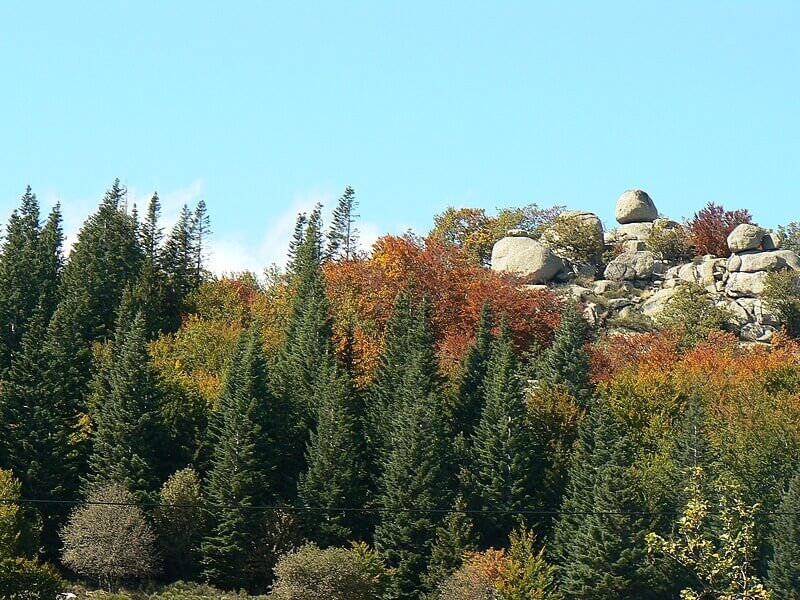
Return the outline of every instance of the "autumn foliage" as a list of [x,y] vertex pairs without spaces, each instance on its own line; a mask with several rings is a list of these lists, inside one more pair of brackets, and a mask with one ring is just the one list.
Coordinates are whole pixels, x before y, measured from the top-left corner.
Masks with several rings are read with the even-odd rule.
[[383,328],[390,315],[393,302],[398,292],[410,286],[415,297],[426,297],[432,305],[432,327],[437,340],[439,357],[444,371],[453,370],[459,363],[471,340],[483,302],[489,301],[495,316],[506,315],[516,344],[521,350],[526,349],[534,342],[547,346],[560,317],[560,303],[555,295],[547,291],[521,289],[513,279],[471,263],[460,250],[433,239],[422,240],[411,235],[382,237],[376,242],[371,258],[361,261],[326,264],[325,269],[328,291],[335,319],[334,331],[337,347],[342,350],[349,339],[352,344],[358,381],[363,385],[371,376],[381,349]]
[[727,237],[737,225],[752,222],[752,217],[747,209],[727,211],[721,206],[710,201],[706,206],[695,214],[688,224],[693,240],[696,255],[700,256],[708,254],[720,257],[726,257],[731,254],[727,246]]

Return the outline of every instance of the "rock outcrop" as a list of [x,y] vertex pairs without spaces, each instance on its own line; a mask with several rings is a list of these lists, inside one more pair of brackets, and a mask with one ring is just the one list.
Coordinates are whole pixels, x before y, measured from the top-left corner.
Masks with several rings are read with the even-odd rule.
[[731,252],[735,253],[750,250],[756,250],[761,248],[762,241],[767,232],[766,230],[756,225],[750,224],[740,224],[727,236],[727,245]]
[[551,249],[544,244],[529,237],[516,235],[503,237],[493,246],[491,261],[491,268],[496,271],[508,272],[519,277],[527,283],[538,284],[550,282],[561,271],[566,267],[563,260],[553,253]]
[[645,192],[639,189],[627,190],[618,198],[615,209],[615,218],[619,224],[653,222],[658,216],[658,212],[650,196]]

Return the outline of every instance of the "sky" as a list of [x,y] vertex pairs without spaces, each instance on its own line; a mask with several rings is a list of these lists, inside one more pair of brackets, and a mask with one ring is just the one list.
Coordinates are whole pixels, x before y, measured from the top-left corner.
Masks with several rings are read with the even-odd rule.
[[689,217],[709,201],[750,210],[758,223],[770,227],[800,218],[800,1],[549,2],[393,1],[340,2],[85,0],[80,2],[7,0],[0,2],[0,215],[4,222],[30,184],[45,207],[61,201],[69,241],[117,176],[128,188],[131,201],[141,206],[156,189],[163,200],[165,224],[173,222],[181,204],[206,200],[214,232],[210,265],[216,273],[262,269],[273,262],[282,263],[296,214],[320,201],[330,207],[348,184],[357,190],[362,236],[367,244],[383,233],[428,232],[435,214],[452,205],[494,209],[533,203],[594,211],[611,227],[615,200],[624,190],[637,187],[648,191],[660,211],[671,218]]

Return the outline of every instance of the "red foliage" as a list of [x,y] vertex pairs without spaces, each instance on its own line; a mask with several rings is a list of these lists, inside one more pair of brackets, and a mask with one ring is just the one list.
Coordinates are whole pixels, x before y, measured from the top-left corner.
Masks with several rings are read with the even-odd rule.
[[410,235],[381,237],[374,246],[372,255],[368,260],[327,264],[325,268],[328,289],[336,321],[335,332],[340,349],[348,332],[355,337],[355,360],[360,372],[362,385],[371,377],[380,350],[383,328],[389,317],[394,300],[399,291],[412,284],[415,297],[428,299],[432,306],[432,327],[437,340],[439,357],[444,371],[450,371],[456,368],[470,343],[483,303],[488,300],[496,317],[506,314],[516,345],[524,350],[534,341],[544,345],[549,343],[560,316],[560,304],[555,295],[546,291],[521,289],[513,279],[469,263],[460,250],[435,240],[421,240]]
[[709,201],[706,207],[697,212],[689,223],[689,227],[693,240],[696,256],[710,254],[720,257],[726,257],[730,255],[727,245],[727,237],[737,225],[752,222],[752,217],[746,209],[727,211],[721,206]]
[[678,337],[669,333],[643,333],[634,335],[623,334],[615,335],[603,338],[589,347],[590,361],[590,380],[595,383],[611,380],[624,370],[634,365],[641,366],[650,366],[656,369],[661,365],[670,365],[674,363],[678,354]]

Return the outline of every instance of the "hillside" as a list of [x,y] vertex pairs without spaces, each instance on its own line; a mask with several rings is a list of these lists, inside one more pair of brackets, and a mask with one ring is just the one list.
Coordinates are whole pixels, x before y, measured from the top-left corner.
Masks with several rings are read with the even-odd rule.
[[129,206],[119,180],[105,194],[66,257],[59,206],[44,219],[30,187],[5,225],[0,265],[0,597],[53,598],[61,590],[98,598],[241,598],[253,593],[279,599],[408,600],[650,598],[796,598],[800,592],[800,343],[800,225],[791,222],[771,232],[756,225],[747,209],[731,211],[710,203],[683,223],[662,216],[647,192],[630,189],[616,201],[616,228],[606,231],[597,215],[564,207],[452,208],[436,216],[427,235],[383,236],[367,251],[358,244],[357,196],[348,186],[326,225],[319,207],[298,217],[285,268],[215,277],[206,268],[211,222],[204,203],[184,208],[174,226],[165,233],[157,194],[141,212]]

